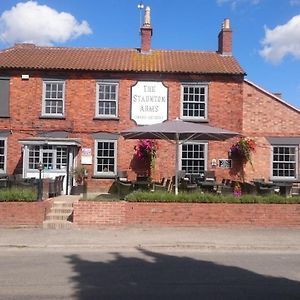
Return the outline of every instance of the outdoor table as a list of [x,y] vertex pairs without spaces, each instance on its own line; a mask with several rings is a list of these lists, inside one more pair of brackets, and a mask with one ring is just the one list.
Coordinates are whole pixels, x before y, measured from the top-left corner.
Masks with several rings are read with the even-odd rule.
[[201,182],[198,182],[198,184],[201,188],[202,189],[207,191],[212,192],[216,190],[217,190],[218,186],[218,184],[214,181],[205,181]]
[[283,195],[287,197],[291,196],[291,191],[293,184],[293,182],[274,182],[275,186],[279,187],[280,190],[280,194]]
[[0,179],[0,187],[7,187],[8,185],[8,178],[7,177],[3,177],[1,178]]
[[132,185],[133,189],[150,190],[152,185],[152,182],[148,181],[136,180],[137,181],[132,181]]
[[256,188],[257,193],[260,194],[264,194],[273,193],[277,185],[273,182],[267,182],[259,180],[254,180],[251,182],[253,182]]

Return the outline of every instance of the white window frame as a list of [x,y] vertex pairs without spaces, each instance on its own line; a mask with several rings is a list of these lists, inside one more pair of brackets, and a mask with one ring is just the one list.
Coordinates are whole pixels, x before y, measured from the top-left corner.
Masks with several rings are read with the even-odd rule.
[[[209,90],[208,87],[208,83],[193,82],[182,82],[181,85],[181,94],[180,109],[181,119],[185,120],[200,121],[207,121],[208,117],[208,94]],[[204,88],[205,92],[204,98],[204,102],[203,102],[199,100],[198,104],[200,105],[200,103],[204,103],[205,106],[204,111],[204,116],[184,116],[184,109],[183,107],[185,102],[184,99],[184,89],[185,87],[190,88],[188,87],[196,88],[200,88],[198,89]],[[190,104],[195,103],[197,102],[191,102],[190,103]]]
[[[95,116],[96,118],[113,119],[118,118],[119,95],[119,82],[117,81],[101,80],[96,82],[96,101]],[[99,99],[100,95],[99,90],[99,85],[110,86],[114,85],[116,89],[116,94],[115,99]],[[116,110],[115,114],[104,114],[106,113],[101,114],[99,113],[100,103],[101,101],[106,102],[104,101],[111,102],[115,102],[116,106]]]
[[[193,145],[195,144],[199,145],[199,144],[204,146],[204,167],[203,174],[205,170],[207,170],[208,152],[208,142],[206,141],[198,141],[194,140],[196,141],[188,141],[181,144],[180,143],[179,154],[179,160],[178,164],[181,171],[182,169],[182,159],[183,161],[182,153],[183,151],[182,146],[185,145]],[[190,173],[186,171],[186,174],[189,175],[198,175],[201,173]]]
[[[107,177],[111,178],[116,176],[117,172],[117,151],[118,149],[117,144],[117,140],[98,139],[95,139],[94,150],[94,175],[96,176]],[[111,171],[105,172],[98,172],[97,168],[98,154],[98,143],[101,142],[105,143],[105,142],[114,144],[114,158],[113,156],[114,162],[114,169],[111,173]]]
[[[43,154],[46,153],[52,153],[52,165],[55,167],[49,169],[44,166],[44,170],[51,171],[56,171],[54,172],[65,170],[67,167],[67,160],[66,163],[65,168],[57,168],[57,148],[66,148],[66,152],[67,151],[67,147],[66,146],[54,145],[53,144],[52,149],[43,149],[43,145],[29,145],[28,148],[28,156],[26,166],[27,170],[32,171],[38,169],[36,168],[30,168],[29,165],[30,151],[31,151],[30,147],[34,147],[38,146],[39,148],[39,162],[43,162]],[[66,160],[68,159],[66,155]]]
[[0,169],[0,174],[6,174],[7,157],[7,138],[0,138],[0,141],[3,141],[4,143],[4,168],[2,169]]
[[[298,155],[299,149],[297,145],[272,145],[271,150],[271,180],[277,181],[279,180],[283,181],[294,180],[298,178],[298,167],[299,169]],[[282,164],[289,163],[294,163],[295,165],[295,176],[291,177],[292,176],[274,176],[273,173],[273,164],[277,162],[274,162],[274,147],[293,148],[295,149],[295,161],[279,161],[278,159],[278,163],[284,163]]]
[[[43,90],[42,109],[42,116],[49,117],[64,117],[65,113],[65,81],[63,80],[50,80],[46,79],[44,80],[43,81]],[[63,86],[62,95],[62,99],[58,98],[46,98],[46,85],[48,84],[62,84]],[[62,113],[58,113],[46,112],[46,101],[49,101],[47,100],[57,101],[61,101],[62,103]]]

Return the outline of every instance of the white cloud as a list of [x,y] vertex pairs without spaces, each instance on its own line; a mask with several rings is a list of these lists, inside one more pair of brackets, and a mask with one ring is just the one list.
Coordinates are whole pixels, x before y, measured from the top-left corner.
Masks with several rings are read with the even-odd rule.
[[260,55],[266,59],[266,60],[276,64],[281,62],[284,57],[288,55],[291,55],[297,59],[300,59],[300,15],[295,16],[284,25],[279,25],[272,29],[265,27],[265,36],[262,42],[263,48],[260,52]]
[[14,6],[10,10],[4,11],[0,18],[0,38],[5,44],[12,45],[17,42],[28,42],[40,45],[51,45],[55,43],[63,43],[71,39],[74,39],[82,35],[93,33],[88,24],[85,20],[80,23],[70,14],[65,12],[59,12],[45,5],[40,5],[34,1],[29,1],[25,3],[19,3]]
[[289,2],[291,6],[293,6],[300,5],[300,0],[290,0],[290,2]]
[[[232,9],[236,9],[238,5],[242,4],[246,4],[255,5],[259,4],[261,0],[217,0],[217,4],[219,5],[228,4],[230,5]],[[294,0],[295,1],[297,0]]]

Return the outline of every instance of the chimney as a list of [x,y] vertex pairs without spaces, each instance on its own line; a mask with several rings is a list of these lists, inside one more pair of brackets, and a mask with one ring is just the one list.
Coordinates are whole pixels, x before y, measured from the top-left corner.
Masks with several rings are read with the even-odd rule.
[[282,93],[280,92],[275,92],[272,94],[278,98],[282,99]]
[[151,44],[152,30],[150,18],[150,8],[148,5],[145,10],[144,23],[140,30],[141,34],[141,52],[144,53],[149,53],[151,49]]
[[224,55],[232,55],[232,31],[230,27],[230,21],[227,17],[227,19],[224,19],[221,30],[218,36],[218,53]]

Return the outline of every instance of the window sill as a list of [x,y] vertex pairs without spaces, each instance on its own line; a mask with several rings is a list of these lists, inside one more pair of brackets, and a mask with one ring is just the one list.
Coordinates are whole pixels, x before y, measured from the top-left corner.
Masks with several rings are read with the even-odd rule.
[[67,118],[64,116],[40,116],[39,119],[53,119],[58,120],[56,119],[64,120]]
[[108,117],[102,116],[104,117],[99,116],[98,117],[94,117],[93,120],[103,120],[101,121],[106,120],[119,121],[120,118],[118,117]]
[[185,117],[181,117],[180,119],[187,122],[202,123],[209,123],[209,120],[208,119],[192,118]]
[[116,175],[94,175],[90,178],[95,179],[115,179]]

